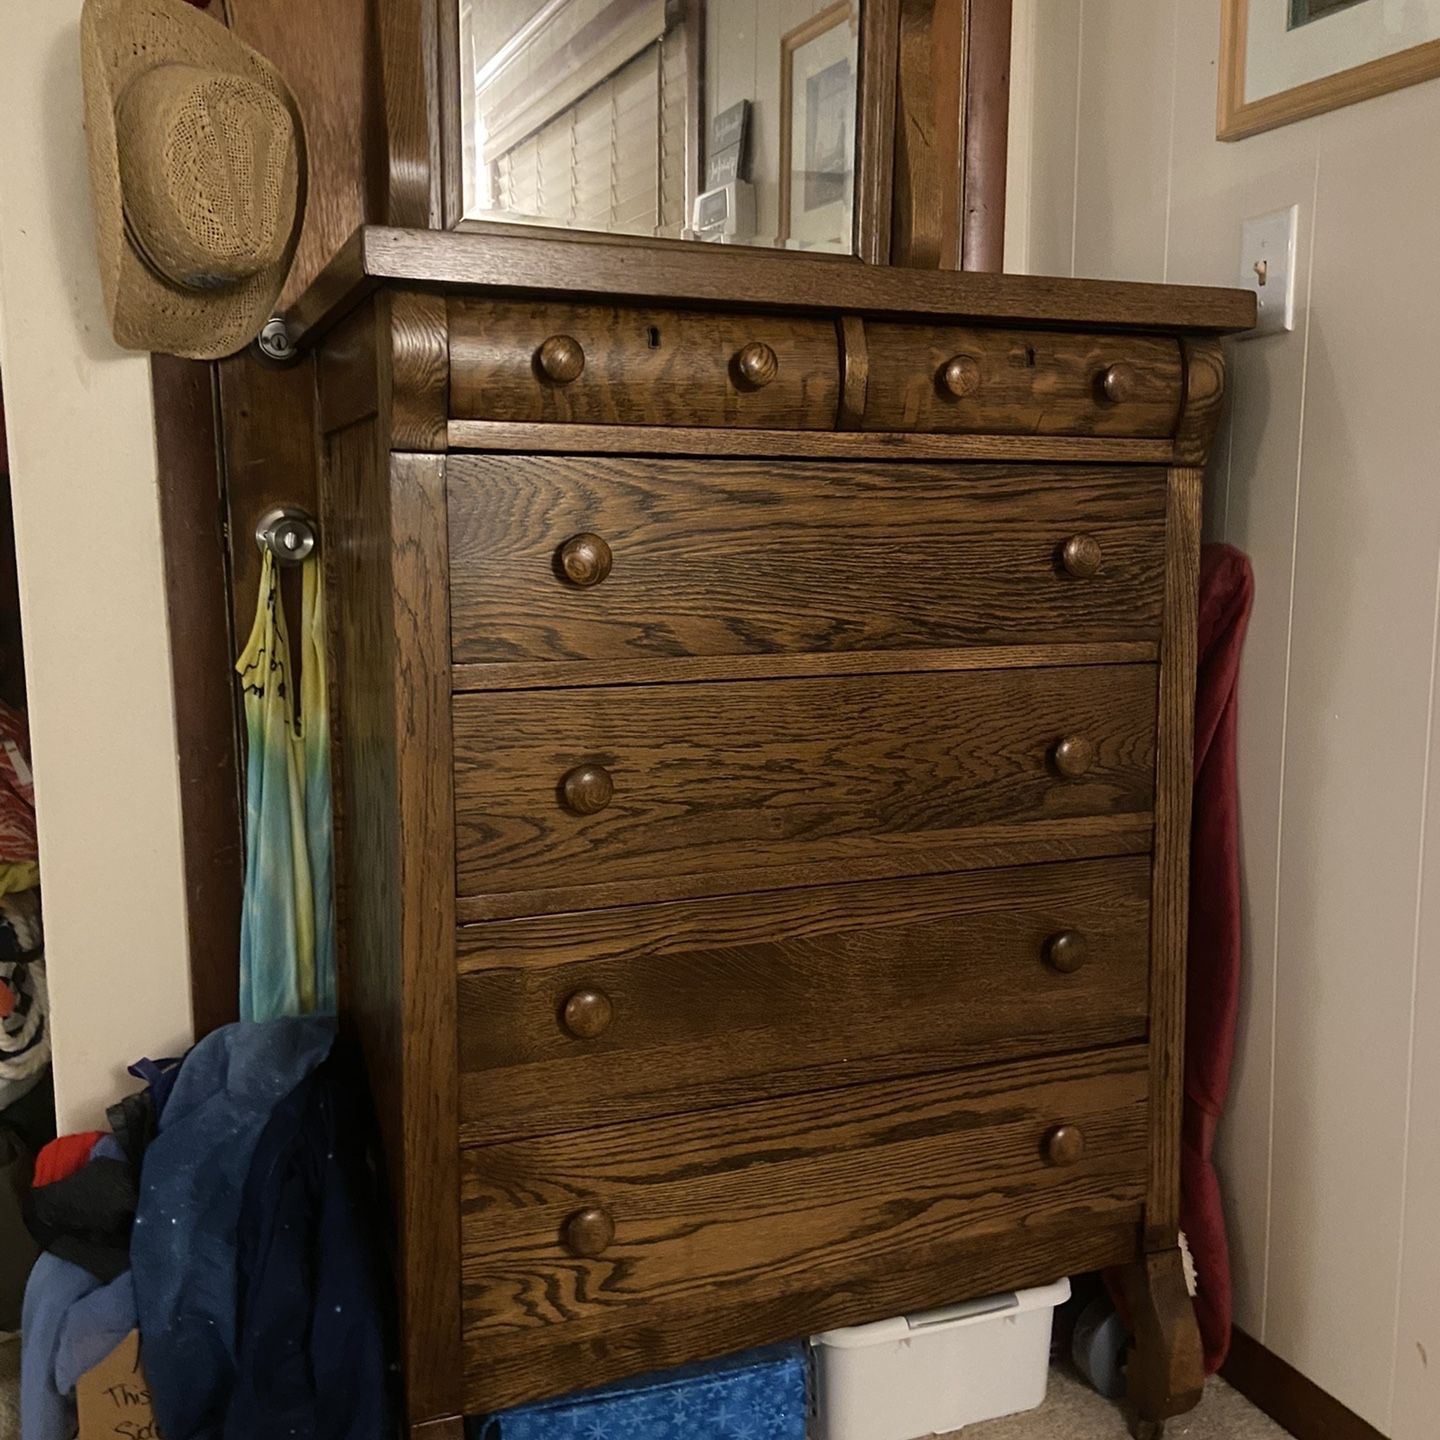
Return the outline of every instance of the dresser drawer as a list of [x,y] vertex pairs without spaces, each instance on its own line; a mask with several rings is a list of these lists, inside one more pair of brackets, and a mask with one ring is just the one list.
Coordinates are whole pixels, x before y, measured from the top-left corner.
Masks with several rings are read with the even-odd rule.
[[1150,858],[1127,858],[769,892],[733,897],[493,922],[462,929],[458,946],[462,1125],[473,1140],[567,1129],[993,1060],[1073,1050],[1145,1037],[1147,1024]]
[[517,1355],[533,1374],[547,1346],[590,1340],[611,1355],[702,1315],[715,1350],[741,1325],[737,1346],[777,1339],[800,1313],[807,1329],[868,1319],[984,1293],[959,1288],[953,1259],[987,1246],[1022,1284],[1055,1221],[1067,1224],[1069,1249],[1041,1257],[1059,1275],[1085,1254],[1092,1230],[1134,1222],[1145,1190],[1148,1052],[1140,1045],[1027,1066],[1006,1066],[835,1090],[733,1108],[505,1143],[462,1153],[462,1317],[477,1389],[504,1391],[506,1362]]
[[[1152,804],[1157,671],[1149,665],[854,676],[756,682],[594,687],[542,692],[497,692],[456,697],[453,714],[458,893],[531,892],[536,910],[647,898],[658,881],[685,893],[748,888],[747,869],[785,867],[792,883],[875,877],[874,861],[889,875],[960,868],[951,852],[976,828],[1011,836],[1040,821],[1072,830],[1119,816],[1147,816]],[[616,888],[602,898],[582,891],[605,884]]]
[[1025,643],[1157,641],[1163,598],[1165,479],[1162,470],[1022,469],[976,466],[654,461],[454,456],[447,466],[454,658],[461,663],[664,660],[677,657],[863,652]]
[[453,299],[450,303],[450,415],[459,419],[667,426],[756,427],[774,429],[834,429],[840,395],[839,337],[834,321],[759,314],[637,308],[546,302]]
[[1162,437],[1174,434],[1182,405],[1184,370],[1179,343],[1174,339],[866,322],[870,380],[862,427],[868,430],[1132,437]]

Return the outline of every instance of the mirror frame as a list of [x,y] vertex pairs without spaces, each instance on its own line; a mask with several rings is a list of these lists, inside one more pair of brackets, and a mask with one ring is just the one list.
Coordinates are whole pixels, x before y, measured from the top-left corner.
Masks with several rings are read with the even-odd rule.
[[[852,258],[880,264],[889,263],[891,247],[891,173],[895,148],[897,51],[902,0],[860,0],[860,30],[856,106],[857,124]],[[463,150],[461,129],[459,4],[454,0],[431,0],[439,6],[437,72],[439,81],[442,190],[439,228],[464,231],[499,222],[521,233],[594,241],[665,247],[701,243],[691,239],[637,236],[624,233],[530,226],[520,222],[467,221],[463,214]],[[691,197],[698,193],[701,152],[702,101],[700,84],[692,84],[687,101],[687,189]],[[687,19],[698,22],[703,16],[702,0],[677,0],[686,10]],[[760,245],[736,245],[736,249],[761,249],[799,255],[810,253]]]

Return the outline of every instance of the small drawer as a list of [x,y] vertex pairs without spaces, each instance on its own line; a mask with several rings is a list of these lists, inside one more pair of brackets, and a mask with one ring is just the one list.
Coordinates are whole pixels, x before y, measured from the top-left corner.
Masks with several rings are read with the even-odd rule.
[[678,658],[883,652],[975,646],[1159,641],[1164,585],[1165,476],[1158,469],[648,460],[465,456],[447,462],[453,655],[457,663],[662,662]]
[[1174,435],[1183,402],[1183,362],[1179,343],[1172,339],[1127,335],[1096,335],[866,322],[870,377],[862,427],[868,430],[1156,438]]
[[1150,872],[1148,856],[817,887],[722,898],[495,922],[463,928],[459,936],[461,1119],[468,1138],[484,1140],[583,1127],[1034,1054],[1048,1054],[1144,1038],[1147,1022]]
[[839,336],[834,321],[758,314],[671,310],[539,302],[455,299],[450,302],[450,414],[458,419],[664,426],[699,426],[829,430],[835,427],[840,391]]
[[1038,1266],[1060,1274],[1095,1257],[1095,1232],[1133,1225],[1139,1218],[1147,1160],[1147,1049],[1134,1045],[1026,1065],[999,1066],[840,1089],[712,1111],[504,1143],[464,1151],[461,1161],[462,1316],[475,1394],[513,1392],[506,1362],[522,1361],[532,1392],[548,1389],[546,1353],[578,1344],[607,1355],[608,1373],[665,1364],[664,1343],[646,1353],[645,1344],[699,1314],[716,1350],[781,1338],[799,1314],[809,1327],[843,1324],[953,1301],[991,1280],[1027,1284]]
[[1016,841],[1036,822],[1098,832],[1118,816],[1149,818],[1153,794],[1156,669],[1148,664],[827,677],[810,679],[493,692],[456,696],[453,712],[458,893],[530,892],[518,914],[582,904],[649,900],[662,882],[669,898],[763,887],[749,871],[784,869],[788,885],[957,869],[955,851],[997,834]]

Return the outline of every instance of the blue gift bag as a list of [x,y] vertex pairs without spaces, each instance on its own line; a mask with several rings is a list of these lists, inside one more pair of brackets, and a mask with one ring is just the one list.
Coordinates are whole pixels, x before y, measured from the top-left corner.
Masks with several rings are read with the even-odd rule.
[[805,1345],[794,1343],[746,1352],[717,1361],[686,1366],[609,1386],[519,1408],[471,1421],[470,1440],[805,1440],[809,1413],[808,1359]]

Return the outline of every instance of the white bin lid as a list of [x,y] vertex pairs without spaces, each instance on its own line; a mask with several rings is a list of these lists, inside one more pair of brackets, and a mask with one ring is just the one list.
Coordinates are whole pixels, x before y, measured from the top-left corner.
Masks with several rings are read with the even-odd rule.
[[883,1320],[866,1325],[834,1329],[811,1337],[811,1344],[840,1348],[858,1348],[910,1339],[918,1332],[930,1334],[951,1331],[986,1320],[1048,1308],[1053,1309],[1067,1300],[1071,1292],[1069,1279],[1062,1279],[1051,1285],[986,1297],[935,1310]]

